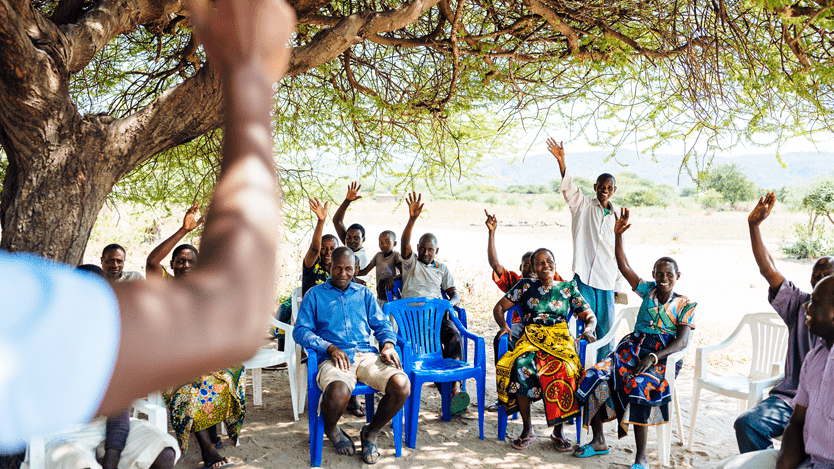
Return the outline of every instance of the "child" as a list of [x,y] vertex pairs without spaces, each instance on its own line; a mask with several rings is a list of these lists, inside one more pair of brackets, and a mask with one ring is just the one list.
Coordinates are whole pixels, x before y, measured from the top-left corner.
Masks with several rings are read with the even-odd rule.
[[393,290],[393,281],[397,278],[401,276],[402,268],[402,259],[399,253],[393,250],[397,244],[396,235],[392,230],[386,230],[381,233],[379,237],[379,244],[380,252],[375,255],[370,261],[366,267],[359,270],[358,276],[365,276],[370,272],[371,268],[376,268],[375,272],[377,284],[377,296],[378,302],[381,308],[387,301],[386,290]]

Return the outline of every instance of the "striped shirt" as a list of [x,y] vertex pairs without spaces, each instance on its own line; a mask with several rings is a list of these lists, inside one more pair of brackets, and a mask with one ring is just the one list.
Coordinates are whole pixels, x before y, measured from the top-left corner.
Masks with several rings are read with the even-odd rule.
[[803,435],[805,450],[809,456],[810,466],[806,462],[802,467],[824,468],[834,466],[834,405],[831,397],[834,393],[834,348],[829,349],[825,341],[820,340],[817,344],[807,355],[801,369],[799,384],[794,404],[806,407]]

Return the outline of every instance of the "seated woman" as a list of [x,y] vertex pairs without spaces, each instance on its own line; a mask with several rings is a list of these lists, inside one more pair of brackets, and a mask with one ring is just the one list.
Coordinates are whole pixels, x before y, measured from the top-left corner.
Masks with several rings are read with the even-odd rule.
[[579,408],[574,398],[577,383],[581,373],[581,362],[575,350],[574,342],[567,326],[568,312],[572,310],[585,325],[585,331],[580,337],[592,342],[596,323],[595,316],[579,292],[574,281],[562,282],[554,281],[555,263],[552,252],[541,247],[530,256],[537,279],[521,278],[496,305],[493,311],[494,317],[500,328],[498,335],[511,334],[511,328],[506,324],[505,312],[516,305],[520,306],[524,330],[511,351],[502,356],[496,364],[497,387],[500,404],[509,414],[519,410],[523,423],[522,433],[511,443],[514,448],[522,450],[527,448],[536,437],[531,426],[531,402],[543,398],[548,425],[554,427],[551,437],[557,451],[566,452],[572,449],[571,443],[565,436],[562,429],[563,423],[578,415]]
[[[634,424],[637,449],[633,469],[648,468],[646,450],[648,426],[660,425],[669,421],[668,403],[671,397],[671,391],[664,377],[666,369],[666,357],[685,348],[694,327],[692,320],[696,303],[673,291],[680,274],[676,261],[668,257],[662,257],[655,262],[652,274],[654,281],[645,283],[630,267],[624,252],[622,235],[630,226],[628,209],[623,208],[615,224],[615,255],[620,271],[642,300],[633,332],[622,339],[614,352],[603,361],[586,371],[577,394],[580,401],[587,402],[586,411],[590,419],[593,436],[591,443],[578,447],[574,454],[577,458],[609,453],[603,432],[603,422],[617,418],[619,439],[627,435],[628,423]],[[676,364],[676,374],[680,369],[682,360]]]
[[[201,450],[201,455],[206,469],[213,469],[232,466],[232,462],[218,453],[217,449],[222,447],[221,439],[217,435],[217,424],[225,422],[229,437],[237,444],[245,413],[245,399],[243,374],[244,370],[241,365],[206,375],[175,390],[170,390],[163,393],[170,413],[170,421],[183,454],[187,451],[189,433],[194,433]],[[146,262],[146,275],[149,279],[153,277],[172,277],[161,265],[162,260],[173,250],[170,264],[175,281],[182,281],[188,277],[198,260],[198,250],[190,244],[184,244],[174,247],[184,236],[199,226],[204,219],[195,219],[198,208],[196,204],[187,211],[180,229],[154,249],[149,255]]]

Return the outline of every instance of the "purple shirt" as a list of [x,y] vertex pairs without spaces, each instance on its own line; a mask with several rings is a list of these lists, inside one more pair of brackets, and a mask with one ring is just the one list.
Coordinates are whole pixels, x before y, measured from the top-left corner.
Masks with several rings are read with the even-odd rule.
[[777,396],[793,407],[793,399],[797,391],[803,361],[811,348],[817,341],[817,337],[811,336],[805,323],[805,315],[802,305],[809,300],[810,294],[804,292],[799,289],[791,282],[785,279],[774,295],[773,289],[769,290],[769,301],[774,309],[782,318],[789,329],[788,344],[785,365],[785,378],[771,389],[770,395]]
[[831,396],[834,395],[834,349],[829,349],[825,341],[820,340],[808,354],[803,364],[798,388],[795,398],[795,404],[806,408],[803,436],[805,451],[809,456],[810,465],[804,462],[803,467],[829,467],[834,464],[834,407]]

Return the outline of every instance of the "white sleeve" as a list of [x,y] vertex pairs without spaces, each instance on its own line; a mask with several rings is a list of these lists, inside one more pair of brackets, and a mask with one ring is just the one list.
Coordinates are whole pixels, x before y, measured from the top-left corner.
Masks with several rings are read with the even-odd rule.
[[118,351],[120,328],[118,304],[113,292],[104,280],[90,273],[76,271],[70,267],[31,255],[0,253],[0,304],[4,305],[0,318],[0,453],[21,450],[32,436],[49,434],[73,424],[87,422],[95,415],[108,385]]

